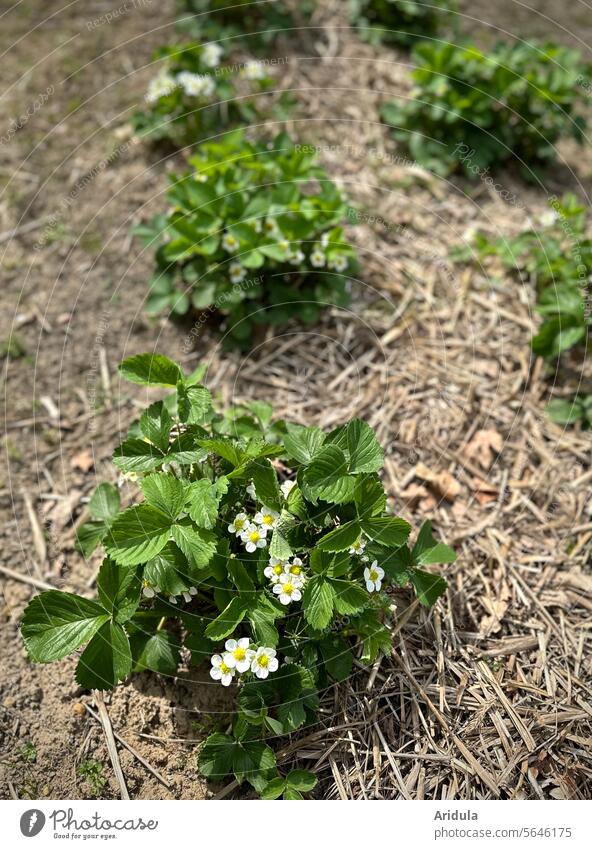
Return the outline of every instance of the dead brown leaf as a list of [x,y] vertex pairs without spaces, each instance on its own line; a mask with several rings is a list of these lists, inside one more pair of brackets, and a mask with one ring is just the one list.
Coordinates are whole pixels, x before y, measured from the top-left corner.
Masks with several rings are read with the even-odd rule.
[[418,463],[415,469],[416,476],[421,480],[426,481],[436,493],[447,501],[452,502],[461,493],[461,486],[451,474],[446,469],[439,472],[435,472],[422,463]]
[[94,465],[94,458],[92,452],[86,449],[79,452],[72,457],[71,464],[72,468],[81,470],[83,472],[88,472]]
[[470,461],[475,461],[484,468],[489,468],[493,462],[495,456],[501,452],[503,445],[503,439],[500,433],[493,429],[483,429],[477,431],[465,449],[465,455]]

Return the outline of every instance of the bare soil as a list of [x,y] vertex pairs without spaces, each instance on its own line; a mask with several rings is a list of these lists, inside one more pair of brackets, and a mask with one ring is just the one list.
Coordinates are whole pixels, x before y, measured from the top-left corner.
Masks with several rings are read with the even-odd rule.
[[[225,404],[251,396],[272,401],[279,415],[328,427],[353,414],[365,417],[376,429],[387,451],[386,480],[396,511],[415,524],[430,517],[444,539],[459,549],[459,561],[447,569],[449,595],[430,613],[420,610],[404,592],[397,596],[400,615],[392,655],[324,695],[320,724],[278,744],[281,761],[315,769],[321,779],[317,795],[329,798],[588,798],[592,797],[590,641],[591,435],[551,424],[543,412],[548,399],[591,388],[591,366],[573,356],[554,372],[530,353],[533,293],[495,267],[467,269],[449,264],[448,252],[471,226],[499,234],[516,233],[547,210],[546,195],[573,189],[587,199],[592,177],[591,151],[566,143],[544,186],[526,186],[509,171],[499,180],[520,199],[521,207],[510,207],[485,185],[436,179],[407,161],[378,120],[378,104],[411,88],[408,53],[362,45],[343,25],[342,3],[326,0],[297,46],[293,42],[277,86],[296,90],[300,105],[286,128],[299,139],[319,146],[321,160],[361,209],[360,220],[347,228],[361,255],[363,274],[352,283],[352,309],[328,311],[319,326],[305,331],[297,325],[263,339],[248,356],[223,352],[215,328],[206,327],[190,348],[187,326],[146,318],[143,309],[152,258],[129,235],[130,226],[163,207],[167,170],[181,167],[182,154],[162,159],[145,145],[131,143],[127,122],[146,90],[152,49],[174,37],[174,3],[149,3],[108,23],[93,23],[112,6],[99,1],[67,7],[48,0],[40,17],[34,3],[22,3],[0,19],[5,91],[0,101],[0,136],[20,114],[22,127],[0,145],[0,245],[4,296],[0,340],[13,339],[3,374],[5,436],[0,505],[4,530],[0,564],[26,579],[90,594],[99,558],[87,562],[73,550],[75,528],[85,516],[85,501],[100,480],[116,480],[109,456],[146,397],[135,387],[119,383],[116,365],[126,355],[156,349],[190,366],[207,362],[207,382]],[[92,694],[77,689],[71,659],[46,668],[28,663],[18,635],[18,620],[37,587],[3,573],[1,607],[3,661],[0,670],[0,795],[4,798],[117,798],[119,794]],[[144,673],[105,699],[119,746],[122,768],[131,798],[203,798],[244,792],[207,786],[196,771],[196,749],[208,728],[224,723],[231,698],[198,668],[169,679]],[[490,38],[494,27],[575,41],[588,38],[577,6],[548,0],[539,8],[559,25],[499,2],[493,22],[487,8],[467,3],[478,38]],[[107,784],[93,783],[80,770],[96,761]],[[51,85],[54,91],[34,114],[30,104]],[[257,133],[280,129],[270,120]]]

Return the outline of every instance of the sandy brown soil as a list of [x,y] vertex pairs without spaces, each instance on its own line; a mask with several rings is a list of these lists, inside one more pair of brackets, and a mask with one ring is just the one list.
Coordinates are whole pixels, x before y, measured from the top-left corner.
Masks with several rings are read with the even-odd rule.
[[[222,354],[217,336],[208,328],[187,351],[187,328],[145,318],[142,307],[152,260],[128,235],[130,225],[162,206],[167,163],[141,145],[130,144],[126,118],[143,96],[152,48],[173,36],[173,2],[153,3],[108,25],[87,26],[109,6],[98,1],[61,12],[59,2],[44,3],[45,24],[32,28],[33,3],[1,18],[6,92],[0,102],[0,130],[51,84],[56,91],[0,151],[0,247],[7,304],[0,317],[0,341],[12,337],[19,350],[5,362],[5,470],[0,481],[0,507],[5,531],[0,561],[4,567],[62,588],[88,593],[99,561],[85,562],[73,549],[74,528],[97,481],[115,478],[108,458],[143,398],[136,388],[119,384],[115,367],[123,355],[157,349],[190,365],[208,362],[207,383],[227,402],[250,395],[273,401],[279,415],[329,426],[354,413],[368,418],[388,450],[387,481],[397,511],[415,523],[429,517],[461,556],[449,571],[450,594],[431,615],[418,611],[402,593],[394,655],[326,695],[320,728],[308,729],[284,748],[285,757],[319,772],[321,796],[367,798],[590,798],[592,697],[590,669],[590,436],[577,430],[563,431],[543,416],[550,396],[572,393],[581,377],[590,385],[590,368],[573,358],[555,374],[531,357],[532,295],[494,267],[477,272],[449,265],[447,252],[471,225],[513,234],[546,208],[546,194],[573,189],[586,198],[592,176],[591,152],[567,145],[545,187],[527,187],[508,172],[501,177],[525,208],[509,208],[482,184],[446,183],[408,165],[378,122],[377,105],[386,97],[409,91],[408,55],[364,46],[338,24],[340,3],[325,2],[315,29],[293,53],[280,85],[297,90],[301,105],[288,127],[300,140],[320,145],[320,158],[362,209],[360,221],[348,229],[364,261],[362,281],[354,281],[351,311],[329,311],[318,328],[269,335],[250,355]],[[18,620],[35,588],[16,580],[4,580],[1,613],[4,652],[0,673],[0,796],[5,797],[118,797],[101,725],[87,711],[93,696],[76,689],[71,660],[46,668],[27,663],[18,635]],[[197,775],[195,749],[204,732],[230,707],[199,669],[172,681],[145,674],[106,699],[114,729],[151,767],[122,746],[119,757],[133,798],[202,798],[213,791]],[[108,784],[98,789],[80,774],[80,763],[99,761]],[[449,497],[425,477],[448,474]],[[563,19],[564,26],[581,34],[580,21]],[[79,182],[95,168],[97,173],[82,189]],[[117,149],[109,167],[99,167]]]

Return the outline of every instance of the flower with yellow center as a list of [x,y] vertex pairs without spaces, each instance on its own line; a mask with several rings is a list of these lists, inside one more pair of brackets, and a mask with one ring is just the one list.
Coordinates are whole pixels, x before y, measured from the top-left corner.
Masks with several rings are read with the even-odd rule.
[[373,560],[370,566],[364,569],[364,577],[368,592],[373,592],[381,590],[381,584],[385,574],[384,570],[378,566],[377,560]]
[[225,646],[226,651],[223,657],[223,661],[226,666],[231,669],[235,668],[240,673],[246,672],[250,667],[251,661],[255,654],[253,650],[249,648],[250,642],[249,638],[244,637],[238,640],[230,639],[226,641]]
[[282,561],[272,556],[270,556],[269,565],[264,570],[264,575],[271,580],[272,584],[276,584],[279,580],[280,575],[284,573],[288,564],[284,561]]
[[328,263],[328,267],[338,272],[342,272],[347,268],[348,264],[348,259],[343,255],[339,254],[333,256]]
[[348,553],[354,555],[361,555],[365,548],[366,542],[360,537],[357,541],[353,543],[349,549]]
[[222,245],[223,249],[230,253],[234,252],[238,249],[239,245],[239,241],[236,237],[229,233],[225,233],[222,239]]
[[258,678],[263,679],[267,678],[270,672],[274,672],[278,669],[279,663],[277,659],[275,648],[260,647],[256,652],[251,664],[251,670]]
[[310,256],[310,261],[312,266],[318,268],[324,267],[326,263],[326,258],[324,253],[319,249],[315,249]]
[[269,508],[262,508],[262,510],[256,513],[254,517],[254,521],[261,526],[266,528],[267,530],[271,530],[275,528],[279,519],[279,513]]
[[303,563],[301,559],[295,556],[291,562],[286,564],[284,570],[285,573],[290,575],[299,577],[302,576],[303,570]]
[[249,524],[249,520],[247,514],[243,512],[239,512],[235,517],[233,521],[228,527],[229,532],[239,536],[244,532],[246,528]]
[[247,270],[238,262],[230,263],[229,270],[229,277],[232,283],[235,284],[241,283],[245,278],[247,274]]
[[273,592],[277,595],[279,600],[282,604],[287,606],[293,601],[299,601],[302,597],[300,589],[302,585],[302,579],[298,576],[284,573],[279,577],[279,581],[273,586]]
[[258,526],[250,522],[241,535],[241,539],[245,545],[246,551],[250,553],[254,552],[259,548],[265,548],[267,544],[266,540],[267,528],[262,526]]
[[228,666],[223,658],[218,653],[212,656],[211,661],[212,667],[210,671],[210,676],[215,680],[219,680],[223,686],[229,686],[236,673],[236,669]]

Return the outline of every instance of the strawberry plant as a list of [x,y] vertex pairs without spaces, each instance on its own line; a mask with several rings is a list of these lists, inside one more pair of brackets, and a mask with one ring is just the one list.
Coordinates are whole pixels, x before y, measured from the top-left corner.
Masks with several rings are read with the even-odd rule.
[[437,35],[450,20],[452,11],[456,9],[456,3],[451,0],[429,0],[429,2],[419,2],[415,0],[350,0],[351,22],[360,28],[360,35],[369,42],[405,45],[412,45],[419,39]]
[[494,258],[522,281],[531,281],[536,289],[536,309],[543,319],[541,326],[532,340],[532,349],[537,355],[555,359],[568,350],[586,344],[591,310],[592,241],[586,234],[587,223],[585,209],[574,195],[567,195],[560,201],[551,197],[552,208],[544,215],[541,227],[530,228],[513,239],[503,238],[492,240],[483,232],[475,233],[472,245],[453,252],[453,257],[458,261],[476,260],[486,263]]
[[204,776],[219,780],[230,774],[251,784],[264,798],[299,798],[314,787],[316,779],[304,770],[279,775],[270,741],[314,721],[323,689],[349,676],[354,660],[371,665],[381,652],[390,653],[393,593],[400,587],[413,587],[421,604],[431,606],[444,591],[447,583],[429,567],[454,561],[454,551],[433,537],[430,522],[423,525],[413,545],[409,545],[410,524],[390,514],[380,476],[384,454],[370,426],[357,418],[330,432],[274,420],[270,406],[256,401],[221,414],[215,411],[208,390],[165,356],[146,354],[124,360],[120,374],[141,386],[162,387],[173,392],[145,409],[113,456],[118,471],[137,484],[139,499],[122,511],[114,487],[104,483],[91,504],[94,520],[92,533],[80,530],[88,553],[90,535],[106,554],[98,575],[96,599],[50,589],[34,598],[25,611],[21,633],[31,660],[43,663],[56,661],[83,648],[75,675],[81,688],[109,689],[143,669],[174,676],[180,664],[209,665],[211,680],[234,690],[236,709],[231,729],[213,731],[199,750],[199,765]]
[[228,343],[248,347],[256,324],[282,325],[294,316],[306,323],[315,323],[325,305],[348,305],[347,275],[355,270],[355,255],[340,226],[348,210],[344,197],[322,168],[314,164],[315,149],[295,144],[284,134],[268,145],[248,142],[242,131],[234,131],[219,141],[203,144],[190,162],[193,169],[181,177],[173,176],[168,196],[170,211],[135,230],[150,245],[156,246],[156,270],[146,308],[153,314],[165,309],[180,315],[192,310],[222,317]]
[[572,136],[581,143],[585,122],[577,107],[583,96],[576,85],[580,73],[587,73],[578,50],[551,44],[496,44],[488,54],[471,45],[459,46],[449,43],[425,43],[416,46],[414,53],[417,66],[413,73],[416,86],[408,99],[383,105],[382,114],[386,123],[392,125],[395,138],[407,146],[412,156],[422,165],[443,176],[462,168],[468,177],[516,159],[524,168],[541,166],[556,157],[556,143],[564,136]]
[[[589,328],[592,320],[592,241],[587,234],[586,210],[575,196],[568,194],[560,201],[554,197],[550,198],[551,209],[541,216],[540,227],[530,228],[513,238],[491,239],[486,233],[477,231],[473,237],[472,244],[452,251],[452,258],[460,262],[477,261],[487,267],[496,262],[523,282],[533,283],[536,290],[536,310],[542,318],[541,326],[531,341],[533,353],[554,361],[572,350],[577,357],[586,351]],[[592,426],[592,396],[580,393],[572,399],[555,398],[546,406],[549,417],[558,424],[569,425],[580,421],[585,428]]]
[[[278,35],[285,33],[291,35],[300,20],[307,19],[314,9],[315,0],[300,0],[299,4],[291,4],[281,0],[266,0],[266,2],[253,2],[253,0],[233,0],[232,4],[225,0],[181,0],[178,7],[185,15],[178,23],[179,28],[197,37],[213,40],[245,39],[248,35],[248,45],[250,49],[264,48],[274,41]],[[299,9],[299,16],[294,15],[295,8]]]
[[159,62],[159,70],[149,84],[145,97],[144,108],[133,114],[131,121],[135,132],[141,136],[148,136],[154,141],[167,140],[180,147],[195,143],[209,133],[217,133],[219,128],[240,122],[251,123],[256,117],[255,95],[272,88],[273,82],[262,63],[251,61],[234,68],[220,66],[224,50],[218,43],[188,43],[178,46],[162,47],[155,52],[154,59]]

